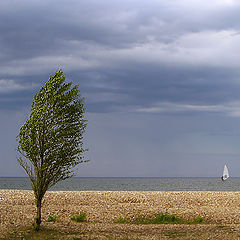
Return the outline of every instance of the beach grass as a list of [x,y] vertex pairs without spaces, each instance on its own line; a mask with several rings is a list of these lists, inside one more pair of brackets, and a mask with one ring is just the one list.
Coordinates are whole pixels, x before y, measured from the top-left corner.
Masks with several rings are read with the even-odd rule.
[[86,213],[82,212],[81,213],[75,214],[71,216],[71,220],[78,222],[82,222],[86,221]]
[[46,221],[49,222],[56,222],[57,216],[53,215],[49,215]]
[[152,217],[133,217],[135,218],[131,221],[129,221],[125,218],[121,216],[115,221],[116,223],[127,224],[205,224],[207,223],[202,216],[198,216],[191,220],[185,220],[173,214],[169,214],[166,210],[166,212],[160,212],[154,215],[156,216]]

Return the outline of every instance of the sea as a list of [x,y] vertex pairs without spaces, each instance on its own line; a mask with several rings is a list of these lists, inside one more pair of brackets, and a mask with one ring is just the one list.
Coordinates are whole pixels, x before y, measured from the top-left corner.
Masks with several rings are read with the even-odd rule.
[[[54,186],[48,189],[54,191],[240,191],[240,178],[230,178],[223,182],[220,178],[191,178],[183,178],[169,177],[171,178],[163,177],[165,178],[157,177],[90,177],[74,177],[58,183]],[[30,190],[31,186],[29,178],[21,177],[0,177],[0,189],[7,189]]]

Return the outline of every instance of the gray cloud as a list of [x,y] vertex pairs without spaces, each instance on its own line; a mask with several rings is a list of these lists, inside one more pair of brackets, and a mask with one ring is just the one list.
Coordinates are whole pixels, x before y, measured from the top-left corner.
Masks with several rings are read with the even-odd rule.
[[[67,3],[63,1],[29,1],[15,2],[16,7],[12,9],[13,3],[4,1],[1,5],[0,13],[0,44],[1,48],[0,59],[0,79],[18,84],[19,88],[15,87],[14,91],[18,96],[22,95],[26,99],[31,99],[32,95],[57,68],[62,67],[73,80],[81,84],[82,92],[86,97],[88,110],[92,112],[121,111],[123,107],[129,111],[140,108],[153,107],[160,102],[186,103],[204,105],[213,105],[238,100],[239,80],[239,58],[237,54],[239,47],[238,4],[228,1],[216,1],[207,6],[199,1],[193,1],[190,5],[189,1],[151,2],[122,1],[120,5],[119,1],[107,1],[100,3],[96,1],[71,1]],[[4,93],[1,98],[2,106],[14,99],[8,90],[8,94]],[[27,102],[23,100],[14,106],[23,105]]]
[[13,2],[9,2],[1,4],[0,17],[1,22],[0,29],[4,34],[1,34],[1,44],[4,48],[5,57],[13,56],[21,58],[28,58],[34,56],[54,55],[67,51],[60,48],[64,46],[64,41],[85,41],[106,46],[106,47],[123,48],[145,43],[151,39],[155,39],[159,42],[167,42],[174,41],[181,36],[189,32],[212,31],[220,31],[224,29],[239,29],[239,14],[238,16],[239,5],[226,8],[225,4],[218,8],[214,7],[206,8],[205,4],[198,4],[196,9],[195,3],[189,4],[185,4],[181,1],[161,2],[149,1],[151,2],[127,1],[122,1],[121,4],[117,1],[106,1],[100,3],[99,1],[50,1],[27,1],[15,2],[15,6],[13,9]]
[[[215,0],[208,2],[197,0],[148,1],[130,0],[110,0],[102,1],[96,0],[70,1],[56,0],[35,0],[10,1],[4,0],[0,2],[0,113],[1,139],[0,137],[1,164],[0,175],[23,175],[16,167],[15,150],[16,145],[15,138],[20,125],[26,118],[34,95],[49,77],[59,68],[63,68],[68,79],[80,84],[81,93],[86,99],[87,118],[89,122],[86,136],[91,162],[78,172],[82,176],[197,176],[206,175],[217,176],[216,169],[228,159],[236,170],[238,165],[237,160],[240,155],[238,144],[239,140],[240,74],[240,28],[239,3],[233,0]],[[237,169],[233,174],[238,175]]]

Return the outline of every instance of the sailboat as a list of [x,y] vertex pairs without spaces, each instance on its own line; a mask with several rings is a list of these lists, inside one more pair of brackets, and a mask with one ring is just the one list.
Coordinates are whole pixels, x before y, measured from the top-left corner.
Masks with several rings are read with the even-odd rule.
[[229,174],[228,169],[226,165],[224,165],[223,173],[221,178],[223,182],[224,181],[227,180],[229,178]]

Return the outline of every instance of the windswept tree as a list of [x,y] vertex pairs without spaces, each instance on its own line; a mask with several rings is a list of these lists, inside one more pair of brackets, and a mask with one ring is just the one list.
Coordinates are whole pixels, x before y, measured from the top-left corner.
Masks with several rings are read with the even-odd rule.
[[18,161],[30,178],[36,201],[37,213],[35,225],[36,230],[40,229],[41,219],[41,208],[44,195],[49,188],[58,182],[69,178],[74,175],[73,168],[80,163],[85,162],[84,157],[84,152],[88,150],[83,148],[83,136],[86,126],[86,120],[84,120],[84,99],[80,96],[79,85],[72,86],[72,82],[66,84],[62,69],[53,74],[49,79],[35,96],[32,104],[30,116],[21,128],[17,137],[18,143],[18,148],[19,156]]

